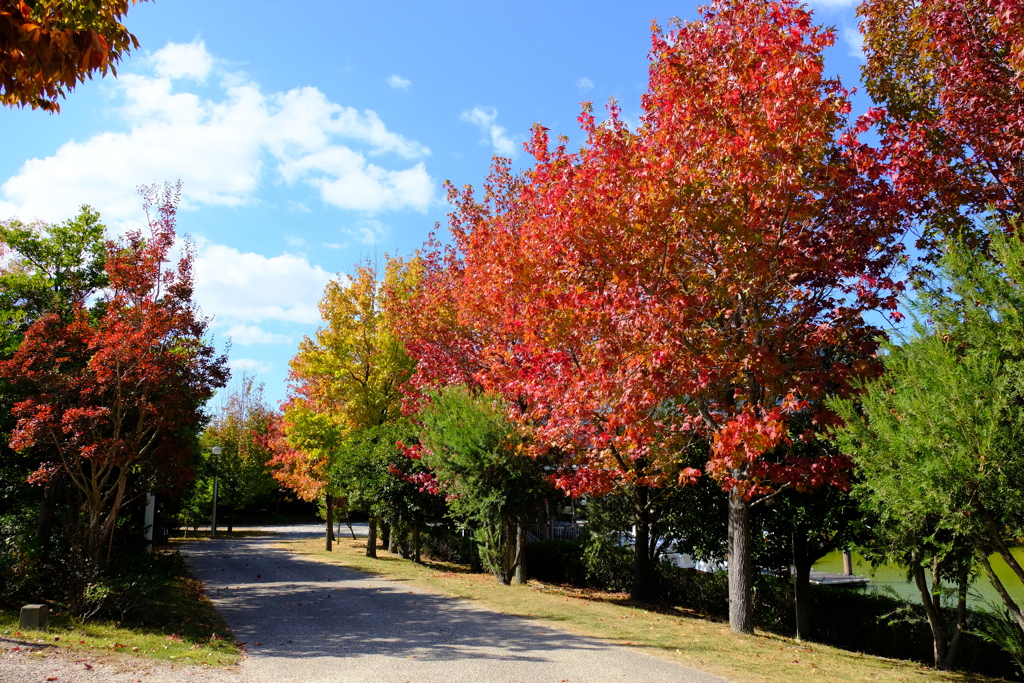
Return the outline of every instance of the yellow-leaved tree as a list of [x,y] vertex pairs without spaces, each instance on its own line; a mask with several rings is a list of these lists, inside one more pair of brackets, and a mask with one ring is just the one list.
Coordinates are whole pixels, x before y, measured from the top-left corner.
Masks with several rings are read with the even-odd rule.
[[[302,462],[303,488],[311,491],[310,474],[316,479],[327,510],[327,550],[332,549],[332,511],[337,496],[355,500],[370,512],[370,529],[366,554],[375,556],[377,509],[372,500],[394,477],[380,457],[380,446],[393,455],[401,455],[394,442],[380,444],[385,435],[379,428],[401,420],[402,387],[416,368],[394,331],[394,317],[401,306],[390,305],[389,298],[406,296],[419,280],[422,268],[417,257],[408,261],[387,258],[381,282],[377,264],[366,262],[355,267],[353,274],[329,281],[319,306],[323,323],[312,338],[305,337],[291,363],[290,399],[284,405],[282,420],[286,443],[277,454],[279,482],[292,487],[284,449],[292,452],[291,459]],[[341,458],[361,461],[357,464],[337,463]],[[372,451],[374,462],[366,462]]]

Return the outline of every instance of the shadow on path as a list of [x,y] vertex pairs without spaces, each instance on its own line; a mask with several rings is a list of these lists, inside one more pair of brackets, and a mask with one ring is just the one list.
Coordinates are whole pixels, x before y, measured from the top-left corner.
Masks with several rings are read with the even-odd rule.
[[599,643],[565,633],[547,634],[537,626],[522,619],[488,611],[445,597],[408,588],[402,585],[270,547],[262,540],[239,539],[225,542],[233,546],[229,555],[222,546],[189,550],[195,574],[206,583],[208,595],[236,629],[236,638],[247,641],[248,652],[287,654],[294,657],[309,656],[349,657],[376,654],[450,660],[463,657],[526,661],[543,661],[546,649],[601,650]]
[[[279,538],[219,539],[191,545],[186,550],[195,575],[205,583],[206,591],[256,665],[266,672],[267,680],[285,680],[280,676],[291,675],[296,680],[316,680],[316,672],[303,669],[302,660],[321,667],[329,657],[331,671],[350,670],[352,678],[337,680],[360,680],[355,674],[378,676],[378,680],[405,680],[402,667],[418,664],[413,680],[471,680],[482,671],[507,672],[491,680],[537,680],[536,673],[550,669],[564,672],[576,670],[587,680],[635,680],[636,665],[645,670],[644,677],[652,681],[715,681],[719,680],[665,660],[560,631],[552,632],[528,620],[496,613],[476,605],[291,553],[276,546]],[[443,678],[429,678],[440,669],[439,664],[449,673]],[[622,674],[607,671],[617,663]],[[459,667],[465,670],[465,677],[458,676]]]

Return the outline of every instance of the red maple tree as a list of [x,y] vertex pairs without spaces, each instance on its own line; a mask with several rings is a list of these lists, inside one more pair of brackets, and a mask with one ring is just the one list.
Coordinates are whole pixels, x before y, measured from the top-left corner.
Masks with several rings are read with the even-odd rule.
[[415,371],[401,389],[406,395],[402,412],[414,415],[426,388],[462,384],[479,390],[480,373],[486,367],[479,353],[494,330],[479,330],[462,313],[462,294],[464,266],[462,256],[456,249],[443,245],[432,235],[422,253],[416,253],[416,262],[421,277],[405,296],[388,295],[390,317],[395,321],[395,330],[410,357],[416,360]]
[[469,189],[457,196],[452,228],[462,267],[457,291],[459,324],[489,333],[477,346],[478,381],[510,398],[541,443],[575,456],[575,464],[559,482],[563,487],[600,493],[619,480],[651,488],[689,482],[700,472],[681,466],[677,455],[691,437],[712,441],[707,470],[730,495],[730,619],[734,630],[752,631],[749,505],[781,487],[807,488],[844,481],[846,462],[832,457],[796,458],[785,449],[794,424],[812,424],[795,435],[808,440],[833,418],[820,407],[824,394],[848,390],[850,380],[872,372],[876,330],[862,320],[866,310],[894,311],[900,285],[890,278],[904,229],[878,156],[858,141],[847,121],[850,105],[839,81],[823,77],[822,51],[834,42],[834,32],[814,26],[810,14],[794,2],[770,3],[720,0],[704,8],[700,19],[654,35],[650,85],[639,130],[629,131],[612,106],[608,120],[598,125],[588,108],[580,118],[588,138],[578,153],[567,152],[565,140],[551,150],[546,129],[538,126],[528,147],[537,163],[521,177],[496,163],[480,202]]
[[180,194],[180,186],[142,188],[149,221],[148,234],[132,230],[121,242],[109,242],[106,268],[110,285],[98,295],[101,302],[91,311],[78,304],[69,323],[47,314],[29,328],[19,349],[10,360],[0,363],[0,376],[26,390],[31,397],[16,404],[13,413],[18,420],[9,445],[16,449],[40,448],[53,455],[33,477],[46,478],[56,467],[67,473],[81,495],[85,531],[81,543],[86,559],[95,567],[109,561],[113,530],[132,477],[147,469],[152,477],[171,472],[189,453],[181,432],[202,423],[201,405],[228,380],[227,360],[205,340],[208,321],[202,317],[192,300],[192,251],[186,247],[175,268],[167,263],[175,238],[175,213]]
[[984,234],[978,227],[978,218],[994,218],[1002,229],[1011,231],[1024,206],[1024,94],[1024,3],[1019,0],[868,0],[860,6],[867,62],[864,71],[865,87],[875,102],[885,108],[871,113],[882,131],[882,150],[896,180],[896,187],[922,225],[920,247],[933,251],[942,235],[976,239]]

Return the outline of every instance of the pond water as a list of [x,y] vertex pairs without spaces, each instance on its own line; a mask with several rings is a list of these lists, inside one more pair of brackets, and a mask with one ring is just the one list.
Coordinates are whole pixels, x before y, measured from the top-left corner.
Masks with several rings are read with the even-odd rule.
[[[905,569],[897,566],[889,565],[874,567],[855,552],[853,558],[853,565],[854,574],[871,579],[866,590],[890,595],[894,593],[900,597],[916,603],[920,603],[920,596],[914,582],[909,580]],[[990,604],[1002,609],[1002,600],[985,576],[979,574],[972,583],[968,598],[969,606],[976,608],[985,608]],[[994,555],[989,559],[994,570],[1012,597],[1020,603],[1024,601],[1024,587],[1000,556]],[[814,570],[841,574],[843,570],[842,552],[836,551],[819,560],[814,566]],[[1018,561],[1024,563],[1024,548],[1015,548],[1010,551]]]

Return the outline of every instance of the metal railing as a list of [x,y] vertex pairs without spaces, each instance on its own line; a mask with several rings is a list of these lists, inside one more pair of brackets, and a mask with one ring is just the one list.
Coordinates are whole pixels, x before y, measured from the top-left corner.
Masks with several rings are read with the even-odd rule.
[[581,522],[549,522],[545,523],[531,524],[528,533],[527,537],[529,541],[544,540],[580,540],[584,524]]

